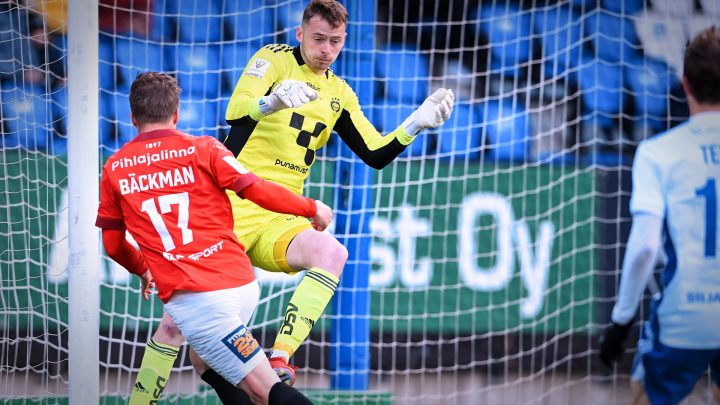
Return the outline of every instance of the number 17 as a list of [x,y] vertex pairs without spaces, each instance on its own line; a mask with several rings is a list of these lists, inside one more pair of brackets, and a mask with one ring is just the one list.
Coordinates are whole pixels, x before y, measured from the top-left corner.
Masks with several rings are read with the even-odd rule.
[[189,214],[189,197],[187,192],[182,193],[163,195],[157,198],[160,208],[160,212],[157,210],[154,198],[148,199],[142,202],[141,211],[147,213],[156,231],[161,238],[165,251],[170,251],[176,248],[176,246],[161,215],[171,211],[171,205],[178,204],[178,210],[177,227],[181,230],[182,236],[182,244],[184,245],[193,241],[193,232],[188,228]]

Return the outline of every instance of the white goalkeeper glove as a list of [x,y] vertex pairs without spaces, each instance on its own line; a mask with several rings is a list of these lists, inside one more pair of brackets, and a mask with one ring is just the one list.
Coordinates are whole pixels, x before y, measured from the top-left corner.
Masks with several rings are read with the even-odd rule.
[[419,108],[410,115],[402,124],[407,134],[414,136],[423,129],[428,128],[436,128],[443,124],[448,119],[452,112],[454,100],[454,95],[451,89],[440,88],[432,94],[421,104]]
[[317,99],[317,93],[305,83],[294,80],[284,80],[274,89],[270,95],[260,98],[258,106],[262,115],[267,115],[286,108],[294,108],[299,107],[313,100]]

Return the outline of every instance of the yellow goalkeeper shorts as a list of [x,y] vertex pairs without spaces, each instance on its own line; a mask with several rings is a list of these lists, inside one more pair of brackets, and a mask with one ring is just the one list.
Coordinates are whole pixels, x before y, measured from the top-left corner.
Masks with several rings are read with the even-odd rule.
[[249,201],[231,197],[234,220],[234,231],[238,239],[242,243],[249,258],[253,265],[268,271],[294,274],[304,269],[295,270],[288,265],[286,255],[289,244],[297,234],[307,229],[312,229],[309,219],[302,217],[277,213],[266,210]]

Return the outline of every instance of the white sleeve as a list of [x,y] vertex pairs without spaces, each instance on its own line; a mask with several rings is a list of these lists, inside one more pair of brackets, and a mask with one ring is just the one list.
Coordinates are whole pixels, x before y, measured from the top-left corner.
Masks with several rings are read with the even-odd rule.
[[633,215],[642,212],[652,214],[660,218],[664,218],[665,204],[665,200],[662,193],[661,170],[656,160],[659,154],[653,152],[653,145],[642,142],[638,148],[635,157],[632,170],[632,194],[630,204],[630,210]]
[[654,268],[661,240],[661,233],[662,219],[654,215],[640,212],[634,216],[630,234],[623,262],[620,286],[617,301],[612,312],[612,322],[624,325],[630,322],[635,315],[645,288]]

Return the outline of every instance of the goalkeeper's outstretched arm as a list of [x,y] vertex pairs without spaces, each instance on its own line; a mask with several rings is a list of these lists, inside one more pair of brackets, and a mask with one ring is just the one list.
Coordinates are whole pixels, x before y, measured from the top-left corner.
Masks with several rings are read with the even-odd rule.
[[378,170],[383,168],[391,162],[411,143],[415,140],[416,135],[425,128],[436,128],[442,125],[451,115],[454,103],[454,95],[452,90],[440,88],[431,95],[400,125],[396,129],[384,136],[378,132],[361,111],[357,98],[354,93],[349,97],[350,101],[340,113],[340,117],[333,128],[354,153],[371,167]]

